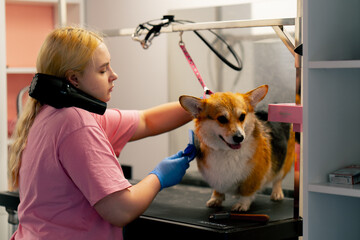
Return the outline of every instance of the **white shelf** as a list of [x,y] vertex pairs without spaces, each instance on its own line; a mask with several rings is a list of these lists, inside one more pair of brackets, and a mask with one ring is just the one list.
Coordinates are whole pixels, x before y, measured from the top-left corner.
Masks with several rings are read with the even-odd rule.
[[360,239],[359,217],[360,207],[360,184],[354,185],[347,185],[335,184],[328,182],[326,175],[335,170],[354,163],[359,159],[360,151],[357,137],[360,133],[360,128],[357,127],[360,117],[360,96],[358,92],[360,85],[359,77],[360,67],[360,49],[359,40],[360,32],[356,31],[360,26],[360,16],[358,12],[360,5],[360,0],[329,0],[304,0],[303,31],[303,44],[304,48],[303,63],[303,69],[304,75],[302,88],[304,111],[304,132],[302,136],[303,148],[303,240],[310,240],[324,239],[328,240],[349,239]]
[[14,68],[7,68],[6,71],[7,74],[31,74],[36,73],[36,68],[34,67],[19,67]]
[[327,68],[332,69],[351,68],[360,68],[360,60],[344,60],[340,61],[311,61],[308,63],[309,65],[308,67],[311,69],[325,69]]
[[329,194],[335,195],[339,195],[351,197],[360,197],[360,184],[354,185],[345,185],[328,183],[327,181],[327,183],[313,184],[309,184],[307,189],[311,192]]

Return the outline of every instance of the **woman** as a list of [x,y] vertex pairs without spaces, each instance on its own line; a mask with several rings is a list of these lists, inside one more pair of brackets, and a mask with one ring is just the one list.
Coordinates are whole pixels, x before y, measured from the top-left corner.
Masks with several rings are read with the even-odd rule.
[[[19,227],[11,239],[122,239],[122,227],[143,213],[161,189],[177,184],[181,180],[193,157],[186,156],[182,151],[162,161],[152,172],[136,185],[132,186],[124,177],[116,157],[127,142],[166,132],[191,121],[191,116],[183,110],[178,103],[169,103],[142,111],[123,111],[109,108],[104,115],[93,114],[83,109],[73,107],[57,109],[30,97],[18,122],[14,135],[14,142],[11,148],[9,167],[10,184],[13,189],[19,189],[20,203],[18,209]],[[37,72],[64,78],[76,88],[104,102],[109,102],[117,75],[110,66],[110,54],[101,37],[93,32],[80,28],[67,27],[54,30],[46,39],[40,50],[37,61]]]

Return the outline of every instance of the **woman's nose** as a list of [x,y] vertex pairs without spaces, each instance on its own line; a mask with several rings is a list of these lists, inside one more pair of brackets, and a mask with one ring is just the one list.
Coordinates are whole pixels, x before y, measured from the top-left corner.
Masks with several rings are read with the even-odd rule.
[[111,76],[109,77],[109,81],[112,81],[110,82],[117,80],[118,76],[111,68]]
[[118,75],[114,72],[113,71],[112,80],[110,81],[114,81],[118,79]]

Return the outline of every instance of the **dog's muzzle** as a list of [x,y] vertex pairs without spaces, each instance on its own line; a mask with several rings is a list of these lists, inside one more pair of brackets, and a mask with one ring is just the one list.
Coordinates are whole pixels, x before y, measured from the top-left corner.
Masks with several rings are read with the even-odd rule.
[[233,136],[232,139],[234,142],[235,143],[231,143],[227,142],[220,134],[219,137],[232,149],[240,149],[241,147],[241,143],[244,139],[243,135],[239,134],[237,134]]

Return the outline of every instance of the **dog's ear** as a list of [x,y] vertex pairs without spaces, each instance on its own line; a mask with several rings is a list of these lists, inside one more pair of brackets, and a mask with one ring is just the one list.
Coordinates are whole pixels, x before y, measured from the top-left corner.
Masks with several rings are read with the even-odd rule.
[[200,98],[197,98],[192,96],[182,95],[184,96],[180,96],[179,101],[182,107],[187,111],[193,115],[193,117],[197,118],[202,110],[202,102]]
[[248,95],[248,96],[250,100],[250,104],[255,108],[255,107],[266,95],[268,91],[268,85],[263,85],[246,93],[244,94]]

